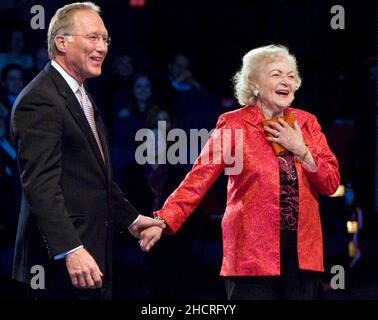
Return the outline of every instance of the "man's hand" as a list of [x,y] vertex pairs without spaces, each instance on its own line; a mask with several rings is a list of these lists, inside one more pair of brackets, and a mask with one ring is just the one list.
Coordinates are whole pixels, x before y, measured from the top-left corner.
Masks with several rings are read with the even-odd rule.
[[160,227],[154,226],[148,228],[141,232],[140,236],[141,236],[140,244],[141,250],[149,252],[150,250],[154,245],[161,237],[162,231],[164,230]]
[[135,224],[128,228],[130,232],[134,237],[139,238],[140,238],[140,235],[143,230],[149,227],[156,226],[162,229],[166,228],[165,227],[165,222],[159,219],[154,219],[143,215],[139,215],[137,222]]
[[73,286],[83,289],[87,289],[88,288],[93,289],[102,287],[102,279],[103,275],[93,257],[89,253],[86,249],[82,248],[68,254],[65,258],[66,264]]

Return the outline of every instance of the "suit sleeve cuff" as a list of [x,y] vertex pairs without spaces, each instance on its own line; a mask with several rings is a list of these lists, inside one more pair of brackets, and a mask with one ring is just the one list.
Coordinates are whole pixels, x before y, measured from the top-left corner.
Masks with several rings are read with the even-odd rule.
[[68,251],[62,253],[58,255],[54,256],[54,260],[58,260],[63,258],[67,256],[69,254],[73,252],[79,250],[77,249],[83,248],[83,245],[81,245],[77,247]]
[[128,228],[130,228],[136,224],[138,222],[140,215],[138,215],[138,216],[131,224],[131,226],[130,224]]

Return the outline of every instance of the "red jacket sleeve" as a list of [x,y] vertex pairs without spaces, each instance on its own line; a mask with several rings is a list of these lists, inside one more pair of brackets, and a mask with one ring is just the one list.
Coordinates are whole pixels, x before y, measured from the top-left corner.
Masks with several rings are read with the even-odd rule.
[[311,115],[306,124],[306,128],[305,137],[308,142],[308,146],[317,166],[317,172],[312,172],[303,165],[303,169],[308,179],[315,187],[319,193],[326,195],[333,194],[338,188],[340,181],[340,177],[338,167],[338,162],[328,145],[325,135],[321,132],[321,128],[315,116]]
[[171,233],[176,233],[181,226],[198,205],[208,190],[225,167],[225,162],[223,158],[223,154],[224,148],[222,144],[222,138],[223,132],[226,127],[226,120],[221,116],[218,121],[215,129],[194,164],[191,170],[178,187],[167,199],[162,209],[153,213],[154,215],[162,217],[166,222],[167,226],[164,232]]

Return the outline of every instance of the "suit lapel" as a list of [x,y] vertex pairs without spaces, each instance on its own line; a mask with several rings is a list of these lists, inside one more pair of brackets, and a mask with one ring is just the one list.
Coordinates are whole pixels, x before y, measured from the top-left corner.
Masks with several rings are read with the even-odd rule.
[[[80,104],[75,95],[64,79],[55,68],[48,64],[46,67],[49,74],[52,78],[56,85],[59,92],[66,100],[66,105],[72,116],[82,130],[84,134],[90,145],[95,157],[97,160],[103,172],[107,174],[107,169],[102,158],[100,151],[93,133],[87,120],[83,110]],[[101,141],[103,145],[103,147],[105,142]],[[107,152],[103,151],[107,154]]]

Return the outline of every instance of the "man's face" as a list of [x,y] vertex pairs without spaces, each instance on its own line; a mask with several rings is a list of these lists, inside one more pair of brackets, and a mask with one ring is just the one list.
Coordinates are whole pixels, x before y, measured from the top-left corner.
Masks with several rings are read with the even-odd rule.
[[101,38],[94,42],[87,38],[87,36],[95,35],[107,38],[108,34],[101,17],[96,13],[89,10],[77,10],[73,16],[73,26],[71,31],[66,33],[72,34],[73,41],[69,43],[66,51],[65,62],[69,72],[81,83],[85,81],[85,79],[101,75],[101,67],[108,50],[107,44]]

